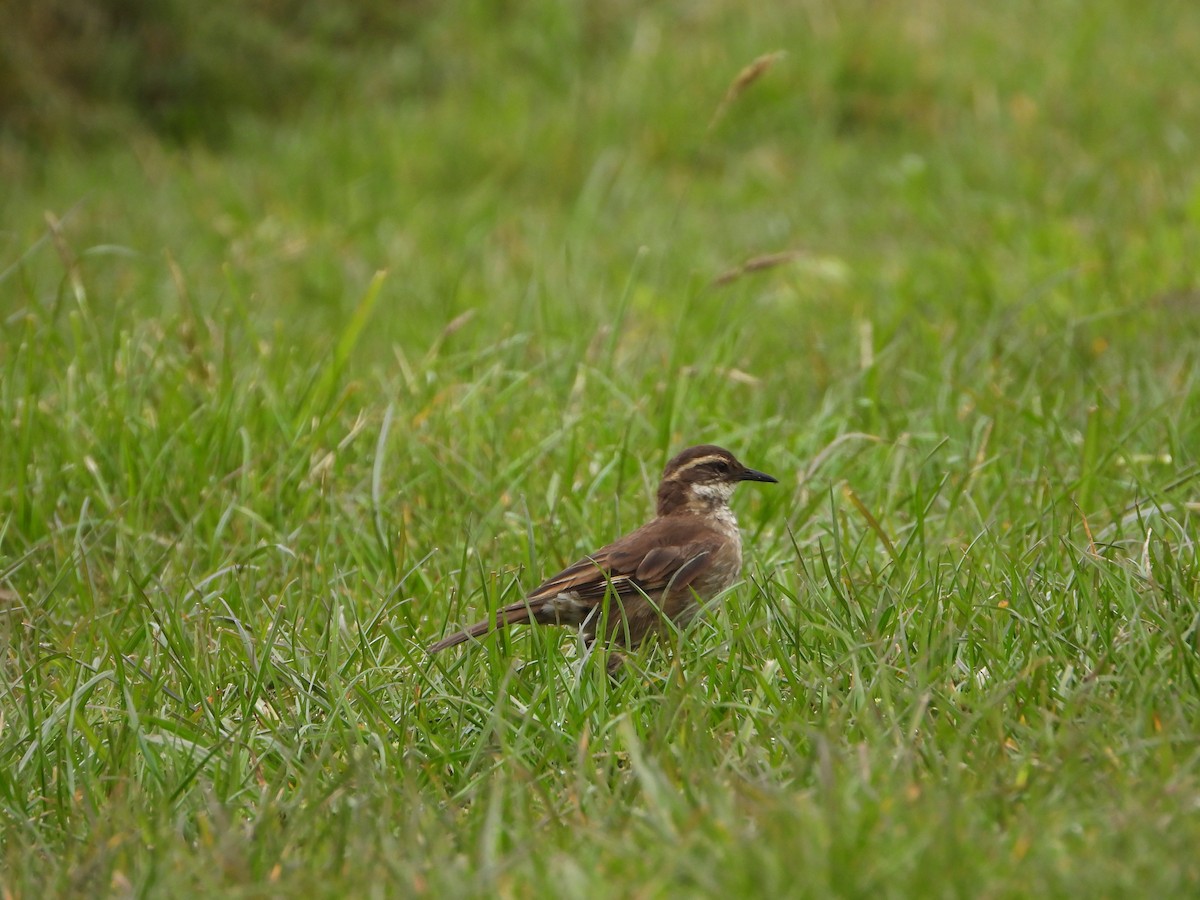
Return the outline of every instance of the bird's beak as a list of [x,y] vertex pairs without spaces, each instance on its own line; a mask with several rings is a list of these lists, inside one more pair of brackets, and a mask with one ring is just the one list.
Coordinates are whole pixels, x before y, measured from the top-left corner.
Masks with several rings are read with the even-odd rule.
[[744,469],[740,475],[739,480],[744,481],[752,481],[770,483],[778,483],[778,479],[763,472],[751,469]]

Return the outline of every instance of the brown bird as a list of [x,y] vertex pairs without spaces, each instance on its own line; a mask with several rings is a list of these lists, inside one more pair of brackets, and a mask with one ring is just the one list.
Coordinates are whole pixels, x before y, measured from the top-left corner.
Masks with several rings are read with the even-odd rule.
[[[584,558],[544,582],[524,599],[500,609],[494,616],[446,637],[427,649],[432,654],[512,624],[532,622],[580,627],[589,649],[604,623],[606,644],[633,649],[649,634],[668,630],[665,619],[682,628],[707,602],[736,582],[740,572],[742,559],[740,531],[728,502],[737,484],[743,481],[778,483],[775,477],[743,466],[729,451],[710,444],[685,449],[667,464],[657,492],[657,516],[648,523]],[[610,656],[610,670],[621,666],[620,654]],[[607,616],[603,613],[606,596],[609,600]]]

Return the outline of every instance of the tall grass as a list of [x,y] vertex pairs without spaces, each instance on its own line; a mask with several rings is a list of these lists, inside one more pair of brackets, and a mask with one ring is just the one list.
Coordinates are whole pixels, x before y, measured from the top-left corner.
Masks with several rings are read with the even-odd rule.
[[[387,68],[368,71],[360,106],[312,109],[286,129],[244,120],[229,151],[167,151],[147,139],[94,156],[23,160],[5,204],[0,391],[0,884],[12,896],[142,893],[534,895],[1191,895],[1200,879],[1197,485],[1198,385],[1196,113],[1184,73],[1200,42],[1200,19],[1116,3],[976,9],[948,5],[626,8],[619,18],[536,4],[488,17],[433,16],[419,35],[430,93],[389,98]],[[745,582],[685,633],[635,654],[636,675],[615,683],[559,629],[521,629],[431,660],[421,647],[643,520],[665,458],[699,441],[721,442],[783,483],[734,499],[749,550]],[[779,50],[756,80],[730,92],[746,64]]]

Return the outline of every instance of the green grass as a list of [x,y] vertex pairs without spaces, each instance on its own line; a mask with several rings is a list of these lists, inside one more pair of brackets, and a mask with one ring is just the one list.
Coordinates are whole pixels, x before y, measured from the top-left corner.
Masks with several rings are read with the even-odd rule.
[[[1194,60],[1200,57],[1200,9],[1187,4],[763,4],[517,5],[501,14],[481,2],[429,17],[415,43],[364,66],[360,104],[311,110],[287,127],[242,120],[224,152],[166,150],[147,138],[91,155],[6,153],[0,275],[0,886],[5,896],[382,895],[1193,896],[1200,885],[1200,172]],[[529,628],[429,660],[421,648],[645,518],[660,467],[675,449],[713,440],[782,480],[734,498],[749,548],[745,582],[684,635],[635,656],[644,676],[610,683],[598,658],[579,665],[572,635]],[[787,53],[708,126],[737,71],[775,49]],[[747,258],[785,251],[791,261],[714,285]]]

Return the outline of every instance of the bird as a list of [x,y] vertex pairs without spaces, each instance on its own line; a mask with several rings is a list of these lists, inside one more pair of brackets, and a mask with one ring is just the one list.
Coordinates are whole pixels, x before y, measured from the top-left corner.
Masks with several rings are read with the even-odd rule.
[[742,482],[779,483],[775,477],[745,466],[729,451],[713,444],[686,448],[667,463],[657,490],[655,517],[638,529],[589,554],[542,583],[521,600],[499,609],[493,616],[443,638],[426,649],[431,655],[512,625],[532,623],[578,627],[589,651],[604,628],[603,641],[610,649],[607,668],[614,674],[625,664],[622,650],[634,650],[651,634],[686,626],[707,603],[737,582],[743,561],[740,530],[729,502],[736,486]]

